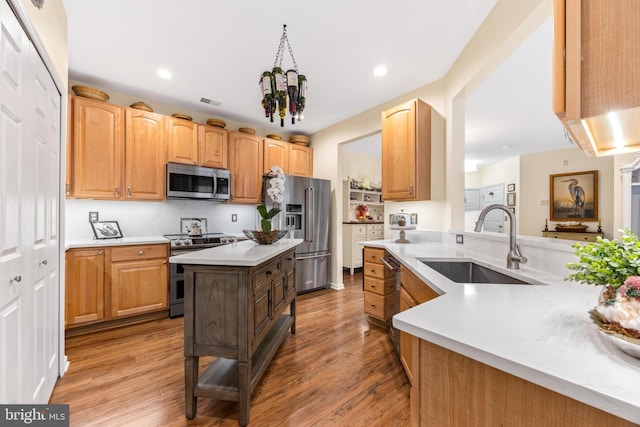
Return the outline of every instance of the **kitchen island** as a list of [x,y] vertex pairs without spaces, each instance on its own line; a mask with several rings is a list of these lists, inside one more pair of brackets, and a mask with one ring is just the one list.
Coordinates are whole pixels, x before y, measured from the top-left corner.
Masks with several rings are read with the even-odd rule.
[[[239,424],[245,426],[249,421],[251,394],[286,335],[288,329],[295,334],[295,247],[301,243],[302,239],[284,239],[270,245],[258,245],[250,240],[170,257],[170,262],[182,264],[184,268],[185,288],[184,337],[185,372],[185,409],[187,418],[192,419],[196,413],[198,396],[239,402]],[[216,358],[203,373],[199,372],[198,366],[200,356],[215,356]]]
[[[600,290],[596,287],[565,282],[557,269],[539,267],[544,264],[536,253],[524,252],[531,259],[518,270],[507,270],[505,264],[508,247],[505,236],[500,236],[495,243],[505,252],[502,258],[487,257],[488,251],[473,251],[462,245],[434,241],[399,245],[388,240],[364,242],[365,246],[382,247],[440,296],[393,316],[393,326],[415,337],[413,364],[419,372],[412,386],[412,420],[419,425],[471,425],[484,417],[488,425],[518,425],[518,412],[525,409],[554,420],[556,424],[544,424],[545,418],[529,418],[526,425],[634,425],[640,422],[640,361],[612,347],[602,339],[587,312],[595,305]],[[425,258],[455,259],[469,258],[536,285],[476,284],[455,283],[419,261]],[[531,242],[550,258],[562,258],[571,253],[568,243],[561,244],[542,238],[531,238]],[[505,408],[515,409],[516,414],[499,412]],[[603,420],[610,424],[596,424]]]

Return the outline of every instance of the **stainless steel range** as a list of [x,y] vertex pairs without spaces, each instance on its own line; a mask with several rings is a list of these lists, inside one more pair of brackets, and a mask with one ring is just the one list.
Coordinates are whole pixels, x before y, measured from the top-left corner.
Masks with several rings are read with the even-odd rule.
[[[170,240],[170,256],[173,256],[195,251],[237,242],[238,238],[221,233],[208,233],[206,230],[207,218],[181,218],[181,227],[182,233],[163,235]],[[182,264],[170,264],[170,299],[169,316],[173,318],[184,314],[184,269]]]

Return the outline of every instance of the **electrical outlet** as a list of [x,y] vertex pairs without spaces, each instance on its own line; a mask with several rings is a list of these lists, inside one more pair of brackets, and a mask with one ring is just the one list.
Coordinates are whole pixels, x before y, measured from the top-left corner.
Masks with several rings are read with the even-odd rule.
[[418,222],[418,214],[416,213],[411,213],[410,216],[410,221],[412,225],[416,225]]
[[231,221],[233,222],[237,222],[237,213],[236,215],[235,213],[231,215]]
[[463,235],[461,234],[456,234],[456,243],[459,244],[463,244]]
[[99,220],[99,213],[96,211],[89,211],[89,222],[91,223],[98,222]]

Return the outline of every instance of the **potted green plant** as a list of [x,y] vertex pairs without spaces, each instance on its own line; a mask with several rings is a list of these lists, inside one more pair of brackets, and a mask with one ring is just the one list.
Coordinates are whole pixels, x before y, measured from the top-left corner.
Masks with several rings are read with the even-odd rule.
[[267,194],[272,201],[272,206],[269,210],[264,203],[257,206],[257,210],[260,216],[260,230],[243,230],[245,235],[256,242],[262,244],[268,244],[273,243],[286,234],[286,230],[276,230],[272,229],[272,220],[277,214],[281,212],[280,205],[284,199],[283,194],[285,190],[285,176],[282,168],[276,165],[272,167],[270,171],[264,176],[270,177],[269,184],[269,188],[266,190]]
[[602,329],[615,332],[622,335],[640,338],[640,242],[637,236],[632,233],[628,229],[624,229],[622,236],[618,239],[610,240],[599,237],[596,242],[585,244],[577,243],[571,246],[575,249],[574,253],[579,261],[567,264],[568,269],[574,271],[565,279],[585,284],[603,286],[595,312],[591,312],[592,316]]

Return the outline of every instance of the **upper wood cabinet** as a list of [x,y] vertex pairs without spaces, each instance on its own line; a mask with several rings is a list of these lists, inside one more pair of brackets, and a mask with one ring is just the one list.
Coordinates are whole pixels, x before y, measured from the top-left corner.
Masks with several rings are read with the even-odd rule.
[[226,169],[227,167],[227,130],[221,128],[194,123],[186,120],[169,117],[168,160],[170,162],[204,166],[208,167]]
[[224,169],[228,169],[228,131],[224,129],[217,127],[202,125],[198,125],[199,162],[201,166]]
[[309,147],[291,143],[265,138],[264,141],[264,173],[270,172],[272,166],[277,165],[283,168],[285,174],[298,176],[313,177],[313,150]]
[[165,200],[166,172],[166,156],[165,152],[166,130],[166,116],[141,110],[127,108],[126,113],[126,149],[125,168],[126,198],[134,200]]
[[170,117],[168,119],[168,162],[198,165],[198,124],[187,120]]
[[274,165],[278,165],[283,169],[285,174],[289,174],[290,150],[290,143],[283,141],[276,140],[268,138],[264,138],[264,163],[263,173],[268,173]]
[[259,136],[238,132],[229,132],[228,157],[228,164],[231,175],[231,196],[229,202],[239,204],[257,204],[261,203],[263,164],[264,159],[263,138]]
[[412,201],[442,199],[444,195],[444,119],[427,104],[419,99],[415,99],[382,112],[382,193],[384,201]]
[[313,176],[313,150],[312,148],[296,144],[290,144],[289,174],[298,176],[311,177]]
[[166,118],[161,115],[140,110],[130,109],[99,101],[76,97],[73,100],[73,121],[71,154],[73,179],[68,184],[70,197],[121,200],[165,200],[166,129]]
[[[640,43],[634,35],[640,33],[640,9],[636,0],[620,0],[613,2],[604,2],[597,0],[555,0],[554,9],[553,94],[553,111],[560,119],[574,140],[588,155],[597,156],[640,150],[640,64]],[[623,134],[619,141],[616,137],[615,116]]]
[[74,97],[73,102],[73,126],[72,133],[73,141],[72,146],[73,180],[70,184],[72,197],[104,199],[121,199],[123,192],[122,183],[123,177],[125,125],[124,108],[119,106],[89,99]]

